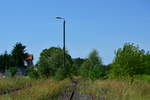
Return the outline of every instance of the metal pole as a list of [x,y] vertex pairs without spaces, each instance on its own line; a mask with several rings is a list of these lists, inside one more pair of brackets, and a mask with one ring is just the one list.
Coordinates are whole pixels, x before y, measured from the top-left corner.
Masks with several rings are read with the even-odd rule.
[[64,57],[64,66],[66,72],[65,60],[65,23],[66,23],[64,19],[63,26],[63,45]]

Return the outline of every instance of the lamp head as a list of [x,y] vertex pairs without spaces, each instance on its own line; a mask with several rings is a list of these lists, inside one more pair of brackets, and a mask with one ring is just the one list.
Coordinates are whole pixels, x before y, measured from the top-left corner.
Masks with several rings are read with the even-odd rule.
[[57,15],[56,19],[61,19],[65,20],[66,19],[58,16]]
[[59,17],[57,15],[56,19],[63,19],[65,18]]

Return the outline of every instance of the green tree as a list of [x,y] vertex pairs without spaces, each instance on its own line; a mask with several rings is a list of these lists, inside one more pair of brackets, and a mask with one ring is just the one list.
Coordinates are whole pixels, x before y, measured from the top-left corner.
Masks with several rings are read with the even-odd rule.
[[144,50],[140,50],[138,46],[136,46],[132,43],[128,43],[124,44],[123,48],[119,48],[115,53],[115,57],[113,62],[111,66],[110,72],[110,76],[113,77],[118,77],[127,76],[132,77],[136,75],[143,74],[144,72],[144,59],[143,61],[144,53],[145,53]]
[[144,74],[150,75],[150,53],[148,51],[144,56],[144,60],[145,72]]
[[102,65],[102,61],[100,57],[98,52],[96,51],[98,50],[93,50],[89,55],[89,57],[88,58],[91,64],[91,67],[94,67],[98,65]]
[[24,66],[24,62],[26,58],[27,55],[26,50],[26,46],[25,46],[20,43],[16,43],[16,44],[13,49],[12,52],[12,57],[14,61],[12,62],[14,62],[14,66],[17,67],[23,67]]
[[12,56],[11,55],[6,52],[8,51],[5,51],[5,53],[0,55],[0,69],[3,73],[6,69],[8,69],[13,66]]
[[94,80],[99,79],[105,79],[106,73],[105,69],[104,71],[104,66],[100,65],[98,65],[94,67],[89,73],[89,75],[90,79]]
[[84,62],[86,59],[80,58],[77,58],[73,59],[73,64],[77,67],[79,68]]
[[4,72],[6,65],[5,64],[4,55],[0,55],[0,71]]
[[88,77],[94,80],[95,79],[101,79],[99,78],[103,77],[104,73],[104,69],[102,63],[102,61],[97,51],[95,50],[93,50],[89,55],[88,59],[83,63],[80,69],[80,74],[84,77]]
[[91,68],[92,65],[89,59],[87,59],[81,66],[79,70],[81,76],[85,77],[89,77],[89,73],[92,67]]
[[31,67],[28,67],[28,72],[29,70],[28,75],[29,77],[35,79],[41,78],[40,77],[40,76],[38,72],[37,67],[33,66],[29,66]]
[[11,74],[12,77],[14,77],[18,71],[16,68],[17,67],[12,67],[10,68],[9,69],[9,70]]
[[72,71],[73,75],[79,75],[79,70],[81,66],[86,60],[86,59],[79,58],[75,58],[74,60],[73,58],[73,62]]
[[[63,63],[63,50],[61,48],[57,47],[52,47],[48,49],[44,49],[40,55],[40,58],[38,64],[38,69],[41,75],[48,78],[50,76],[55,76],[58,72],[59,74],[66,73],[63,75],[65,75],[64,77],[70,76],[69,75],[71,71],[72,64],[72,60],[71,57],[66,51],[66,65],[64,68]],[[66,72],[62,72],[59,70],[63,69],[65,70],[62,70]]]

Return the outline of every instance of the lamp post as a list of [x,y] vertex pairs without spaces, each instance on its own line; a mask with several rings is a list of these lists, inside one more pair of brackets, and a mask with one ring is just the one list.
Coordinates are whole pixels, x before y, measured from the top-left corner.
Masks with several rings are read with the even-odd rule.
[[63,64],[66,72],[65,61],[65,26],[66,22],[64,18],[60,17],[56,17],[56,19],[63,20],[63,54],[64,52],[63,59]]

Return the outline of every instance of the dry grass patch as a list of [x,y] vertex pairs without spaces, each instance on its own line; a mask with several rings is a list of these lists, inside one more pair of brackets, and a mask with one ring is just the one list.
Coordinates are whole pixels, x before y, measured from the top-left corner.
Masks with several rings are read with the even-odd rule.
[[19,91],[13,93],[2,97],[0,99],[7,100],[44,100],[53,99],[51,100],[57,99],[58,95],[59,95],[63,92],[66,87],[71,85],[71,83],[69,79],[67,79],[60,81],[55,81],[50,79],[48,80],[41,80],[33,84],[33,86],[29,88],[23,89]]
[[0,79],[0,95],[3,94],[8,93],[17,89],[25,88],[26,87],[31,86],[31,83],[33,83],[33,80],[29,78],[25,77],[13,77],[15,78],[10,78]]
[[94,98],[98,100],[102,97],[106,99],[103,100],[149,100],[150,96],[150,83],[145,82],[141,81],[137,81],[132,84],[132,85],[128,83],[130,82],[124,81],[108,80],[101,81],[99,80],[94,82],[90,81],[87,81],[80,84],[81,86],[81,93],[85,94],[89,94]]

